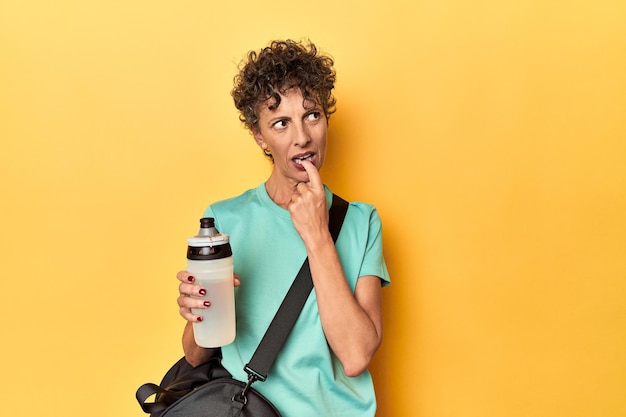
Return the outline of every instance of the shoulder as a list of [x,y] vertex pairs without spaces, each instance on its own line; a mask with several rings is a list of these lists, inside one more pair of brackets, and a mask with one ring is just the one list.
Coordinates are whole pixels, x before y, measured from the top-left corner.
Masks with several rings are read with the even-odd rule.
[[368,217],[373,214],[377,212],[375,206],[369,203],[363,202],[349,202],[349,209],[353,212],[358,213],[359,215]]
[[[338,194],[335,195],[348,202],[349,206],[348,211],[346,216],[349,216],[355,219],[368,219],[373,216],[379,218],[377,211],[374,205],[366,202],[356,201],[351,201],[344,197]],[[333,193],[328,186],[325,185],[327,199],[332,200]]]
[[247,207],[251,207],[250,203],[256,201],[256,188],[247,190],[238,196],[232,197],[214,202],[209,205],[205,212],[205,216],[214,216],[219,213],[230,213],[241,210]]
[[367,223],[371,225],[380,225],[381,221],[380,217],[376,208],[373,204],[368,203],[364,202],[350,202],[348,212],[346,218],[359,223]]
[[369,203],[360,201],[352,201],[348,203],[348,210],[342,227],[352,231],[348,234],[354,237],[359,241],[368,241],[381,233],[382,225],[381,219],[375,206]]
[[[358,201],[351,201],[339,194],[335,194],[342,199],[348,202],[348,210],[346,214],[345,222],[362,226],[368,225],[370,226],[380,227],[381,222],[380,217],[376,208],[374,205],[366,202]],[[333,193],[329,187],[325,185],[326,195],[330,206],[330,201],[333,197],[334,193]]]

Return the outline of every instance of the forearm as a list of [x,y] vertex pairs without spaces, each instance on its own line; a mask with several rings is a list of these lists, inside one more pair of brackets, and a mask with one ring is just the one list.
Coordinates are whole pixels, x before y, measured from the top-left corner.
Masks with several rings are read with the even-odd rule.
[[309,252],[309,259],[321,321],[326,337],[331,348],[342,364],[345,373],[349,376],[357,376],[367,368],[373,355],[380,345],[382,338],[382,323],[379,292],[380,285],[377,279],[363,284],[368,287],[359,294],[359,287],[354,295],[347,282],[332,240],[316,245],[316,249]]
[[203,348],[197,345],[194,338],[192,322],[187,322],[183,332],[182,342],[185,358],[192,366],[196,366],[208,360],[214,353],[214,349]]

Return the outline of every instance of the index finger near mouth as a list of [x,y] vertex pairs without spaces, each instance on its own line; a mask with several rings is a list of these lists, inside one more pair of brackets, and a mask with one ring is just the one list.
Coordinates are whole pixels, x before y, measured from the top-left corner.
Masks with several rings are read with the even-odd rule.
[[322,187],[321,176],[320,178],[319,172],[313,163],[309,161],[302,161],[302,165],[306,171],[309,177],[309,182],[311,186],[318,188]]

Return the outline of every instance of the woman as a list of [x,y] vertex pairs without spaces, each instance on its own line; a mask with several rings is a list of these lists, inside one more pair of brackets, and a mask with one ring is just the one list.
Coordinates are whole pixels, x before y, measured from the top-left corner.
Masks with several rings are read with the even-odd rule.
[[[272,172],[265,183],[237,197],[212,204],[204,215],[215,218],[217,228],[230,236],[235,270],[237,334],[234,342],[222,348],[223,365],[238,380],[248,379],[243,369],[252,356],[303,261],[308,255],[314,288],[265,382],[255,384],[255,388],[270,400],[285,417],[374,416],[376,405],[372,381],[367,368],[382,339],[381,287],[390,281],[383,257],[380,218],[372,205],[361,203],[351,203],[338,240],[335,246],[328,230],[328,210],[333,194],[322,182],[319,172],[326,154],[328,120],[334,109],[335,100],[332,94],[335,78],[332,59],[318,52],[313,44],[303,44],[287,40],[273,42],[258,53],[250,52],[235,81],[232,94],[242,120],[258,145],[273,163]],[[191,323],[202,320],[202,316],[192,314],[191,309],[211,308],[195,297],[206,293],[188,272],[178,272],[180,296],[178,300],[181,315],[188,321],[182,337],[186,360],[195,366],[211,356],[211,350],[196,346]]]

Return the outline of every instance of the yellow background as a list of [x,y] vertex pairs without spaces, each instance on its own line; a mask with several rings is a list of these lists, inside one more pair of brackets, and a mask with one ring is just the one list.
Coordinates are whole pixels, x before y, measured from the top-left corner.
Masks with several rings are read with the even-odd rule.
[[262,47],[272,38],[310,38],[336,58],[338,111],[331,119],[330,148],[323,179],[345,198],[375,203],[383,219],[385,252],[394,283],[384,291],[385,341],[372,366],[380,403],[378,416],[455,417],[620,417],[626,413],[626,4],[622,0],[578,1],[353,1],[283,2],[3,0],[0,4],[0,257],[0,311],[2,319],[1,389],[4,416],[142,416],[133,394],[140,383],[156,381],[181,354],[179,339],[183,323],[177,314],[175,272],[184,267],[185,241],[208,203],[254,187],[267,177],[270,167],[239,122],[229,94],[237,64],[247,50]]

